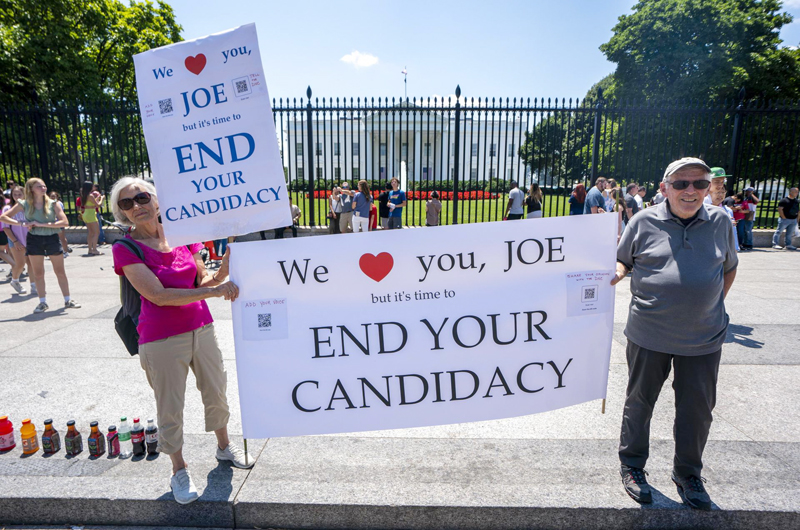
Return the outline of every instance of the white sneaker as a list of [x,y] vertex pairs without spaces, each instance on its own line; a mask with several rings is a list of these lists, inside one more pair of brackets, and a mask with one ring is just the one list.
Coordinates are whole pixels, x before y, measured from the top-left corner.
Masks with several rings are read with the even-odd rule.
[[785,247],[781,247],[780,245],[773,245],[772,248],[775,249],[781,250]]
[[187,469],[183,468],[173,475],[170,480],[170,484],[174,498],[180,504],[187,504],[197,500],[199,496],[196,488]]
[[27,292],[25,288],[21,286],[21,285],[18,280],[12,280],[11,283],[12,288],[19,294],[26,294]]
[[46,303],[40,302],[36,307],[33,312],[35,314],[43,313],[49,309],[49,307]]
[[217,447],[216,452],[216,459],[222,461],[231,461],[236,468],[247,469],[252,468],[255,462],[252,458],[249,457],[246,464],[244,451],[242,450],[232,443],[229,443],[227,447],[223,450],[222,450]]

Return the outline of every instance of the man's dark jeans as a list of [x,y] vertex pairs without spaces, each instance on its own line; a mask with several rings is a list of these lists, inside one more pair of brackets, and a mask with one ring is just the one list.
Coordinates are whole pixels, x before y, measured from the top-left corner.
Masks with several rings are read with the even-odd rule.
[[644,468],[649,455],[649,431],[654,406],[664,383],[674,365],[673,387],[675,394],[675,419],[673,431],[675,443],[674,468],[676,475],[683,477],[692,475],[701,477],[702,457],[712,421],[712,413],[716,400],[716,389],[721,350],[710,354],[697,356],[679,356],[648,350],[629,341],[626,352],[629,374],[620,440],[619,455],[622,464],[637,468]]

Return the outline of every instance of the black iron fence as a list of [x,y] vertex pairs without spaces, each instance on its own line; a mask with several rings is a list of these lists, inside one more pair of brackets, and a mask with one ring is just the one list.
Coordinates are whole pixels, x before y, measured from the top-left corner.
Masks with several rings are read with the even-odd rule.
[[[330,189],[344,181],[368,180],[373,191],[383,189],[392,177],[399,178],[409,200],[403,215],[405,225],[425,225],[425,202],[433,190],[441,194],[443,224],[500,220],[504,216],[510,180],[517,181],[522,189],[537,181],[544,189],[544,216],[568,215],[568,197],[577,183],[591,184],[599,175],[615,179],[620,186],[633,181],[647,187],[647,199],[655,193],[667,163],[682,156],[698,156],[713,166],[723,166],[732,176],[726,183],[731,194],[752,185],[762,200],[755,226],[769,229],[776,225],[778,200],[800,181],[800,103],[743,99],[709,104],[694,102],[618,102],[601,98],[586,100],[511,98],[462,98],[458,87],[454,98],[399,99],[387,98],[311,99],[310,87],[306,99],[273,99],[274,118],[288,186],[303,213],[302,224],[326,225]],[[70,108],[0,107],[0,180],[40,177],[61,194],[71,223],[78,221],[73,200],[83,180],[93,180],[105,191],[122,175],[151,175],[137,106],[129,105],[85,106]]]

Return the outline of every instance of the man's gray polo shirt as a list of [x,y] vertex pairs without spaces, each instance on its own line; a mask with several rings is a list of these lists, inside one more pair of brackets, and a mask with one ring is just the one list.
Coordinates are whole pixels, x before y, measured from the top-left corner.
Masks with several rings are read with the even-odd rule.
[[632,270],[631,277],[632,298],[625,333],[629,340],[641,347],[664,353],[689,356],[709,354],[719,350],[725,340],[728,320],[724,305],[723,275],[738,266],[735,237],[729,217],[722,208],[704,204],[693,221],[687,227],[670,212],[668,200],[654,207],[644,210],[631,219],[618,245],[617,260]]

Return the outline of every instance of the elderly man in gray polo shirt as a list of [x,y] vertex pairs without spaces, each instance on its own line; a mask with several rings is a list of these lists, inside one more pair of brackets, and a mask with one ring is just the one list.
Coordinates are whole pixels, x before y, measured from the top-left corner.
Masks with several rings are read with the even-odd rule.
[[684,502],[693,508],[711,510],[711,501],[701,478],[703,452],[711,426],[721,352],[729,320],[724,307],[724,299],[734,280],[738,263],[735,238],[730,220],[723,209],[702,203],[711,181],[710,168],[699,158],[682,158],[667,166],[660,188],[666,200],[657,206],[645,210],[632,218],[618,245],[616,273],[611,285],[616,284],[630,272],[632,298],[625,332],[628,342],[626,351],[629,374],[619,448],[622,481],[626,491],[638,503],[652,503],[652,491],[646,480],[644,469],[649,453],[649,428],[654,406],[672,367],[676,414],[674,426],[675,451],[672,477]]

